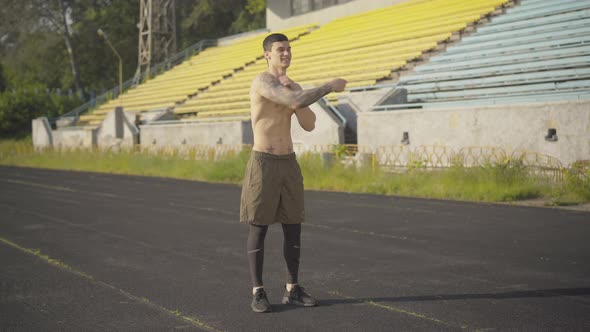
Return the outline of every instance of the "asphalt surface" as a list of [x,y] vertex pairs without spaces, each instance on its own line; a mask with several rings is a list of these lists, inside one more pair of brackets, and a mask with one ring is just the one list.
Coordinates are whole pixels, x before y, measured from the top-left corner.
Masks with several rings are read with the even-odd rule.
[[322,303],[318,308],[301,308],[280,304],[285,276],[280,225],[272,226],[267,234],[264,280],[274,311],[266,315],[250,312],[251,288],[246,255],[247,226],[238,224],[239,186],[154,178],[0,167],[0,331],[86,330],[91,331],[445,331],[556,331],[590,331],[590,213],[577,211],[324,192],[306,192],[306,223],[303,228],[300,283]]

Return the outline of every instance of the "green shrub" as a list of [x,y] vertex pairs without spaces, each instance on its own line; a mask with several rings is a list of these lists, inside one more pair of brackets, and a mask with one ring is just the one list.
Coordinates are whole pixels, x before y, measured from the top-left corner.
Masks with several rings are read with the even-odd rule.
[[55,94],[46,94],[44,88],[31,86],[14,92],[8,90],[0,94],[0,137],[23,137],[31,134],[31,121],[37,117],[46,116],[50,118],[63,114],[81,104],[81,100],[76,96],[58,96]]

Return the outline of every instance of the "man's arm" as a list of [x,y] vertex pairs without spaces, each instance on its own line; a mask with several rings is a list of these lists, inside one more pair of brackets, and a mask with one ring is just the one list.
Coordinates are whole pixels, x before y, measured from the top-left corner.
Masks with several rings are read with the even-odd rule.
[[267,73],[263,73],[254,80],[255,90],[262,96],[274,102],[285,106],[293,110],[304,108],[312,104],[324,96],[334,91],[341,91],[345,88],[346,81],[340,79],[336,79],[317,88],[295,91],[283,86],[278,79],[272,75]]
[[308,107],[303,108],[295,110],[295,114],[301,127],[305,130],[309,132],[315,129],[315,125],[316,117],[315,113]]
[[[305,131],[311,132],[315,127],[316,115],[309,107],[306,107],[295,110],[295,114],[300,125]],[[303,90],[299,84],[292,82],[292,86],[295,91],[301,91]]]

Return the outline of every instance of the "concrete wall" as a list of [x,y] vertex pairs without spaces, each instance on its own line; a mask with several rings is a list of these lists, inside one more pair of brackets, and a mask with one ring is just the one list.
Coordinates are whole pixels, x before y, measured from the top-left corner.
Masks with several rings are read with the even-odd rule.
[[135,125],[137,113],[133,112],[124,112],[122,107],[117,107],[113,112],[109,113],[96,132],[97,138],[97,146],[102,149],[118,149],[123,147],[130,148],[139,142],[139,130]]
[[[501,147],[509,151],[526,150],[557,157],[565,167],[576,160],[590,159],[590,102],[586,101],[543,103],[519,105],[497,105],[489,106],[377,112],[358,113],[358,144],[370,147],[389,145],[399,145],[404,131],[409,133],[410,147],[425,145],[442,145],[458,149],[470,146],[490,146]],[[557,129],[558,142],[547,142],[545,137],[549,128]]]
[[[141,125],[139,130],[134,124],[135,112],[124,112],[119,108],[109,114],[99,128],[85,127],[66,127],[44,133],[41,129],[45,128],[42,119],[35,120],[34,125],[34,138],[35,146],[41,147],[46,146],[53,140],[53,145],[57,147],[91,147],[95,146],[105,149],[117,149],[132,146],[139,143],[144,148],[152,149],[173,148],[184,148],[200,145],[209,145],[238,146],[254,143],[251,121],[239,118],[220,121],[164,121]],[[309,106],[316,115],[316,128],[311,132],[303,131],[294,115],[292,121],[292,136],[295,144],[306,146],[336,144],[342,144],[344,140],[344,128],[340,119],[330,111],[326,111],[318,104]]]
[[89,148],[94,147],[116,149],[123,147],[131,148],[138,143],[139,137],[139,131],[134,123],[136,119],[136,113],[130,112],[124,112],[122,108],[118,107],[113,112],[109,113],[105,119],[98,128],[90,126],[84,127],[68,126],[60,127],[52,131],[46,118],[40,118],[33,120],[33,144],[35,148],[43,148],[51,146],[58,148]]
[[291,16],[291,8],[290,1],[280,0],[267,0],[266,19],[266,25],[267,29],[274,31],[307,24],[316,23],[323,25],[337,18],[351,15],[398,4],[409,0],[356,0],[296,16]]
[[140,126],[141,136],[141,146],[144,148],[154,148],[179,147],[202,145],[214,145],[218,144],[229,145],[253,144],[252,135],[251,122],[238,119],[220,122],[192,122],[188,121],[184,122],[178,121],[161,124],[152,124]]
[[346,125],[355,133],[357,133],[357,125],[358,119],[357,113],[368,111],[380,101],[385,96],[393,89],[389,88],[387,89],[380,89],[358,92],[353,92],[346,94],[340,96],[338,100],[338,109],[347,120],[348,124]]
[[155,110],[147,111],[141,113],[141,123],[144,124],[151,121],[167,121],[174,120],[175,118],[174,113],[169,109],[157,109]]
[[97,129],[93,127],[64,127],[56,130],[52,131],[52,135],[53,145],[56,148],[91,148],[97,145],[97,134],[96,136]]
[[294,144],[305,146],[335,144],[344,144],[344,128],[340,119],[331,112],[327,111],[315,102],[314,104],[310,105],[310,109],[316,114],[316,122],[315,129],[310,132],[303,130],[299,124],[295,115],[293,115],[291,123],[291,133]]
[[[239,119],[234,120],[204,122],[178,121],[165,122],[160,124],[154,123],[140,126],[142,147],[151,149],[172,148],[180,148],[201,145],[223,145],[227,146],[249,144],[253,144],[253,133],[250,120],[246,121]],[[316,115],[316,128],[311,132],[304,131],[300,126],[295,115],[293,115],[291,131],[294,143],[305,146],[335,144],[342,144],[344,137],[344,128],[338,118],[330,112],[325,110],[317,103],[309,106]]]

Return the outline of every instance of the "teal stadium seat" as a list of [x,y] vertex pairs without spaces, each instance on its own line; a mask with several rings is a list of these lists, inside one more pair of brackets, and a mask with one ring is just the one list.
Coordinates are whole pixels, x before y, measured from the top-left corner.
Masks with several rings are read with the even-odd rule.
[[496,25],[509,23],[520,22],[534,18],[547,16],[570,12],[579,10],[588,9],[590,5],[590,1],[586,0],[572,0],[566,1],[562,0],[558,1],[545,1],[547,0],[532,2],[529,0],[523,0],[521,6],[512,9],[505,15],[499,16],[492,21],[490,25]]
[[373,111],[388,111],[404,109],[423,109],[447,107],[458,107],[507,104],[526,103],[551,102],[560,101],[567,101],[590,100],[590,92],[575,92],[571,93],[555,92],[554,93],[546,92],[542,94],[534,94],[519,96],[497,97],[468,100],[428,103],[419,103],[397,104],[377,106],[373,108]]
[[463,104],[468,105],[480,103],[489,104],[509,102],[522,102],[587,99],[590,95],[590,0],[560,1],[550,1],[524,0],[520,5],[509,9],[505,14],[493,18],[491,22],[439,55],[432,57],[429,63],[415,67],[414,73],[401,77],[397,88],[407,89],[407,104],[378,106],[375,110],[396,109],[407,107],[439,107]]
[[538,26],[514,28],[510,30],[496,32],[492,34],[478,34],[466,37],[463,38],[462,43],[464,45],[485,42],[500,39],[511,39],[523,36],[528,36],[532,34],[540,34],[561,31],[572,31],[578,29],[585,32],[590,26],[590,17],[563,22],[550,23]]
[[537,41],[530,42],[525,45],[519,43],[502,47],[501,46],[472,51],[464,53],[457,52],[451,53],[447,53],[443,55],[434,57],[430,59],[430,63],[461,61],[461,59],[479,59],[483,57],[491,57],[509,54],[529,53],[531,49],[539,51],[572,47],[578,47],[586,45],[590,45],[590,35],[586,35],[584,36],[578,36],[569,38]]
[[561,13],[550,16],[543,16],[520,21],[513,22],[509,25],[505,24],[487,25],[480,28],[476,31],[479,35],[513,30],[514,29],[518,29],[543,25],[548,24],[571,21],[586,18],[590,16],[590,9],[578,11]]

